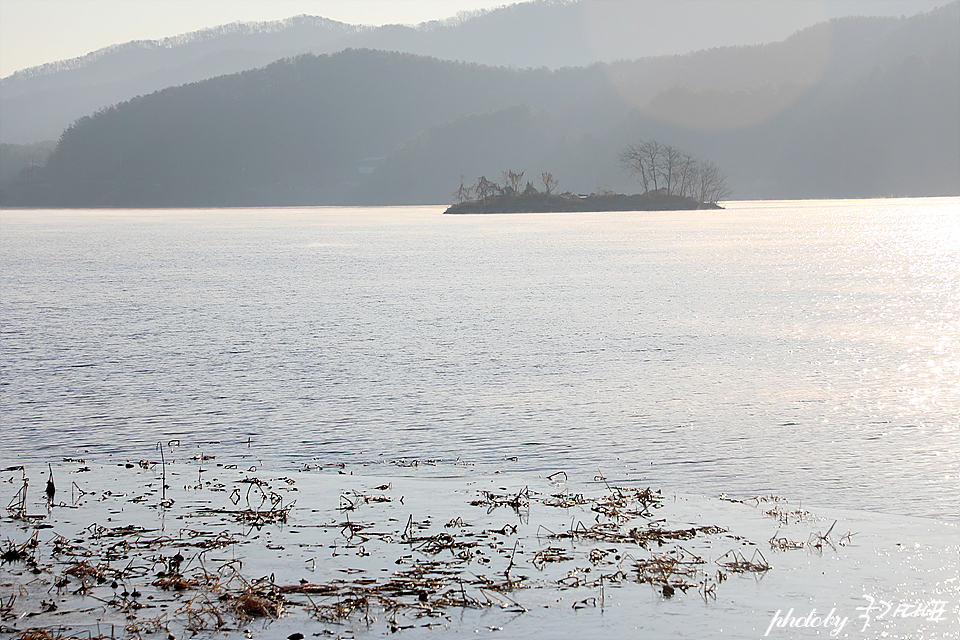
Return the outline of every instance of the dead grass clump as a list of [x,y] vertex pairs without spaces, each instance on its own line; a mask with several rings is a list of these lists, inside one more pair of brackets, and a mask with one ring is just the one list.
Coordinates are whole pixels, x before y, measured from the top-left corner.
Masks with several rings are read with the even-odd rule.
[[779,529],[768,541],[772,549],[783,551],[788,550],[802,549],[805,545],[805,542],[791,540],[785,537],[778,537]]
[[445,550],[452,550],[476,546],[477,543],[462,543],[457,541],[453,536],[446,533],[440,533],[422,540],[415,549],[424,553],[435,555]]
[[[219,590],[224,593],[228,583],[221,574],[212,572],[200,567],[196,567],[186,574],[182,574],[177,571],[165,572],[161,571],[157,575],[156,579],[152,581],[151,585],[167,591],[208,590]],[[179,569],[179,563],[170,565],[175,569]]]
[[787,498],[778,495],[756,496],[743,499],[737,499],[728,497],[726,494],[720,494],[718,499],[728,502],[742,504],[751,504],[758,507],[760,503],[769,502],[787,502]]
[[[376,503],[388,503],[393,501],[390,497],[382,494],[365,494],[355,491],[351,491],[340,496],[341,506],[341,510],[353,510],[363,504]],[[382,485],[382,487],[377,487],[378,490],[385,490],[389,488],[389,485]]]
[[609,491],[609,495],[603,498],[594,500],[594,504],[591,509],[612,519],[623,522],[627,521],[635,517],[642,517],[649,518],[653,516],[652,510],[661,507],[664,502],[660,491],[653,491],[649,488],[632,488],[611,486],[604,481]]
[[274,507],[265,510],[252,508],[231,510],[227,509],[200,509],[196,512],[203,515],[210,514],[222,514],[230,516],[238,522],[252,527],[260,528],[267,525],[287,523],[290,513],[295,503],[284,506]]
[[813,518],[813,514],[808,511],[801,509],[797,509],[791,510],[785,509],[778,504],[772,508],[763,511],[763,514],[775,519],[782,524],[798,523]]
[[[219,574],[198,568],[191,578],[180,576],[166,576],[159,578],[155,585],[176,590],[179,586],[182,590],[194,589],[197,593],[176,612],[187,616],[187,629],[195,632],[222,629],[230,619],[248,620],[254,618],[276,619],[283,616],[285,605],[279,589],[265,579],[251,583],[244,579],[231,564],[222,568]],[[234,572],[229,578],[224,575],[230,571]]]
[[[6,508],[8,512],[13,519],[23,519],[27,517],[26,513],[27,493],[29,482],[27,478],[23,477],[21,487],[10,501]],[[24,468],[22,467],[11,467],[4,470],[20,470],[24,473]]]
[[164,590],[173,591],[182,591],[199,588],[202,584],[194,580],[192,580],[180,575],[163,575],[152,582],[152,585]]
[[663,546],[667,541],[678,540],[690,540],[694,538],[699,534],[711,535],[728,531],[723,528],[714,526],[700,527],[692,527],[688,529],[675,529],[673,530],[650,526],[646,528],[635,528],[630,530],[629,536],[641,546],[646,548],[650,542],[656,542],[659,546]]
[[[363,620],[372,621],[370,613],[371,605],[370,596],[366,594],[348,596],[331,603],[313,605],[312,615],[320,622],[338,623],[346,620],[356,613],[363,613]],[[379,603],[381,599],[376,597],[373,599]]]
[[99,635],[81,639],[74,635],[69,634],[67,629],[60,627],[39,627],[24,631],[14,636],[12,640],[100,640],[110,637],[103,635]]
[[36,541],[34,537],[26,542],[19,545],[12,541],[7,540],[0,555],[0,561],[6,563],[25,562],[31,555],[29,549],[36,547]]
[[532,494],[527,486],[516,494],[498,494],[484,490],[479,492],[481,497],[470,502],[471,506],[487,506],[489,514],[498,507],[502,506],[506,506],[518,511],[525,508],[529,508],[530,498]]
[[109,529],[102,529],[99,533],[99,537],[122,537],[137,534],[145,533],[147,530],[142,527],[134,525],[128,525],[124,526],[121,526]]
[[440,608],[482,609],[490,606],[490,600],[481,601],[467,594],[462,581],[456,586],[452,586],[442,593],[438,595],[434,602],[434,606]]
[[150,635],[159,633],[167,627],[162,616],[156,618],[131,622],[125,627],[125,631],[135,638],[142,639],[145,634]]
[[239,543],[241,539],[239,535],[225,531],[218,532],[215,536],[211,533],[186,530],[182,530],[180,536],[188,535],[189,537],[178,540],[172,540],[168,543],[174,547],[188,547],[206,550],[220,549],[235,544]]
[[715,562],[729,571],[735,573],[743,573],[747,572],[760,573],[768,571],[772,568],[767,562],[759,550],[755,550],[751,560],[747,560],[739,550],[730,550],[718,558]]
[[700,571],[700,565],[706,564],[703,559],[679,547],[672,553],[661,555],[654,555],[649,559],[635,560],[638,582],[647,583],[659,587],[664,596],[671,597],[677,588],[685,592],[696,584],[690,581],[696,579]]
[[53,546],[51,550],[51,555],[56,557],[63,555],[76,557],[81,556],[89,557],[93,555],[92,551],[73,542],[64,536],[56,534],[53,540]]
[[614,542],[622,542],[627,541],[620,525],[615,522],[598,522],[588,528],[582,522],[578,521],[576,525],[564,532],[556,533],[550,532],[548,537],[560,539],[568,538],[571,539],[588,539],[597,541]]
[[689,540],[695,538],[697,533],[696,528],[687,529],[671,530],[664,529],[657,527],[650,527],[646,528],[634,528],[629,531],[629,536],[640,545],[645,547],[651,542],[656,542],[662,546],[666,540]]
[[[834,522],[824,535],[819,532],[811,533],[806,544],[807,547],[814,549],[818,552],[823,550],[824,546],[829,546],[835,550],[834,543],[830,536],[838,521]],[[852,543],[852,537],[857,534],[849,530],[841,536],[837,542],[841,546],[845,546]]]
[[549,563],[562,562],[574,559],[568,553],[566,549],[557,547],[548,547],[537,552],[531,562],[533,566],[539,570],[543,569],[545,565]]
[[290,585],[278,586],[279,593],[286,594],[321,595],[330,595],[335,594],[341,590],[346,583],[341,580],[337,580],[324,584],[318,584],[307,582],[302,582],[296,585]]
[[[380,610],[397,625],[397,630],[404,628],[395,621],[400,613],[417,618],[439,616],[443,608],[478,608],[492,605],[494,601],[503,603],[503,599],[485,597],[481,600],[467,593],[466,585],[455,565],[457,561],[446,562],[431,561],[416,563],[408,569],[396,573],[384,582],[370,577],[349,581],[337,580],[324,584],[307,583],[277,587],[277,594],[303,593],[310,601],[311,616],[321,621],[339,623],[359,614],[361,620],[372,621],[372,611]],[[487,590],[503,593],[519,586],[519,580],[496,583],[484,576],[479,576],[470,586],[483,592]],[[319,603],[309,596],[323,596]]]
[[328,598],[326,602],[314,603],[311,599],[311,615],[321,622],[340,623],[360,612],[363,621],[373,621],[371,610],[378,608],[395,614],[405,606],[374,589],[367,589],[360,587],[347,587],[344,592]]
[[208,598],[193,599],[176,611],[187,615],[186,629],[195,633],[212,629],[220,629],[226,624],[225,613],[222,607],[211,602]]
[[84,560],[75,563],[63,570],[64,575],[69,575],[82,580],[89,578],[95,579],[98,582],[105,582],[110,577],[119,577],[118,572],[111,568],[101,565],[88,562]]
[[235,614],[242,618],[254,618],[263,617],[277,619],[283,614],[284,606],[282,599],[257,593],[249,589],[244,592],[224,595],[223,599],[228,602]]
[[640,508],[640,515],[648,518],[652,515],[649,510],[663,507],[663,496],[660,490],[654,491],[648,487],[643,489],[635,488],[630,488],[614,487],[615,491],[624,498],[637,504]]
[[562,508],[569,508],[582,505],[587,504],[588,500],[581,494],[572,494],[564,492],[565,493],[554,494],[549,497],[544,499],[541,503],[547,506]]

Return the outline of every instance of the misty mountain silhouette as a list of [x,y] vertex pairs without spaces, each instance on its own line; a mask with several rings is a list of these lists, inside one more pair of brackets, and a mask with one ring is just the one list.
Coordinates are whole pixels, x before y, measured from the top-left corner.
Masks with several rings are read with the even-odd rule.
[[[558,69],[499,67],[363,49],[280,60],[262,68],[164,89],[84,116],[65,131],[46,168],[37,168],[3,192],[3,206],[212,206],[274,204],[449,203],[462,174],[470,180],[507,169],[553,172],[564,190],[587,193],[602,186],[630,193],[637,187],[617,166],[617,154],[626,144],[656,137],[717,163],[728,175],[735,197],[843,197],[958,194],[960,186],[960,49],[955,28],[960,20],[960,1],[938,10],[910,18],[848,18],[817,25],[775,44],[710,49],[690,54]],[[330,33],[358,36],[356,28],[327,22]]]
[[[661,74],[675,73],[678,67],[669,64],[669,56],[726,46],[779,41],[797,30],[778,3],[722,3],[688,0],[637,2],[526,2],[488,11],[463,12],[454,18],[411,26],[364,27],[311,16],[300,16],[276,22],[230,24],[156,41],[138,41],[112,46],[72,60],[59,61],[27,69],[0,80],[0,142],[25,143],[56,139],[76,119],[130,98],[166,88],[267,65],[275,60],[307,53],[322,54],[357,48],[397,51],[442,59],[521,68],[588,66],[593,63],[668,56],[655,65]],[[897,24],[897,19],[885,18],[859,24],[856,35],[838,33],[837,44],[852,35],[861,47],[865,37],[879,38]],[[714,83],[740,82],[735,65],[711,69]],[[812,43],[797,47],[797,62],[803,62]],[[820,38],[815,31],[805,35],[806,40]],[[861,4],[866,10],[874,0],[864,0]]]

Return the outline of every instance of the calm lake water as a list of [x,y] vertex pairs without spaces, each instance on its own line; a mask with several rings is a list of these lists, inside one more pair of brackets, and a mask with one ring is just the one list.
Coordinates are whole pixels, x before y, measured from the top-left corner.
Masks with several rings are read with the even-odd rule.
[[725,211],[694,212],[443,216],[443,207],[108,211],[3,211],[0,220],[2,465],[39,464],[73,456],[151,457],[159,441],[180,440],[184,446],[239,451],[251,444],[271,465],[372,464],[389,460],[462,459],[484,470],[602,472],[684,492],[745,496],[773,493],[835,507],[960,520],[960,199],[950,198],[859,201],[733,202]]

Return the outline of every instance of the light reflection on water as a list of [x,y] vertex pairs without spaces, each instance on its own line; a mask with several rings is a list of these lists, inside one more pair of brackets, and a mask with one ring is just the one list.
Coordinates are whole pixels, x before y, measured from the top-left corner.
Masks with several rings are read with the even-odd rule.
[[620,473],[685,492],[744,494],[776,493],[829,505],[959,519],[960,463],[960,202],[952,199],[732,203],[722,212],[441,216],[441,208],[2,212],[2,462],[51,460],[85,450],[142,458],[159,439],[242,447],[250,437],[273,460],[366,463],[398,458],[461,458],[494,468],[515,455],[521,469]]

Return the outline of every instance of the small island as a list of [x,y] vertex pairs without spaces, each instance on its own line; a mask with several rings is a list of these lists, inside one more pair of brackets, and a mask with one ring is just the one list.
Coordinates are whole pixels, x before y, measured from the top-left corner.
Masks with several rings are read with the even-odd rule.
[[544,190],[538,190],[529,180],[522,189],[524,172],[502,171],[502,185],[481,176],[474,185],[468,186],[461,175],[460,186],[454,193],[457,202],[446,209],[445,214],[630,211],[651,211],[723,209],[717,202],[730,196],[724,177],[716,166],[709,162],[698,160],[677,148],[654,141],[647,141],[627,147],[619,156],[620,162],[627,171],[637,177],[645,192],[628,196],[603,189],[588,195],[554,192],[559,183],[552,173],[542,173],[540,179]]
[[537,191],[536,193],[505,194],[492,196],[482,200],[467,200],[450,206],[444,213],[451,214],[522,213],[557,212],[655,211],[710,209],[722,209],[717,203],[703,203],[689,197],[668,194],[660,192],[629,195],[610,192],[594,193],[587,195],[578,195],[569,193],[557,194],[549,194]]

